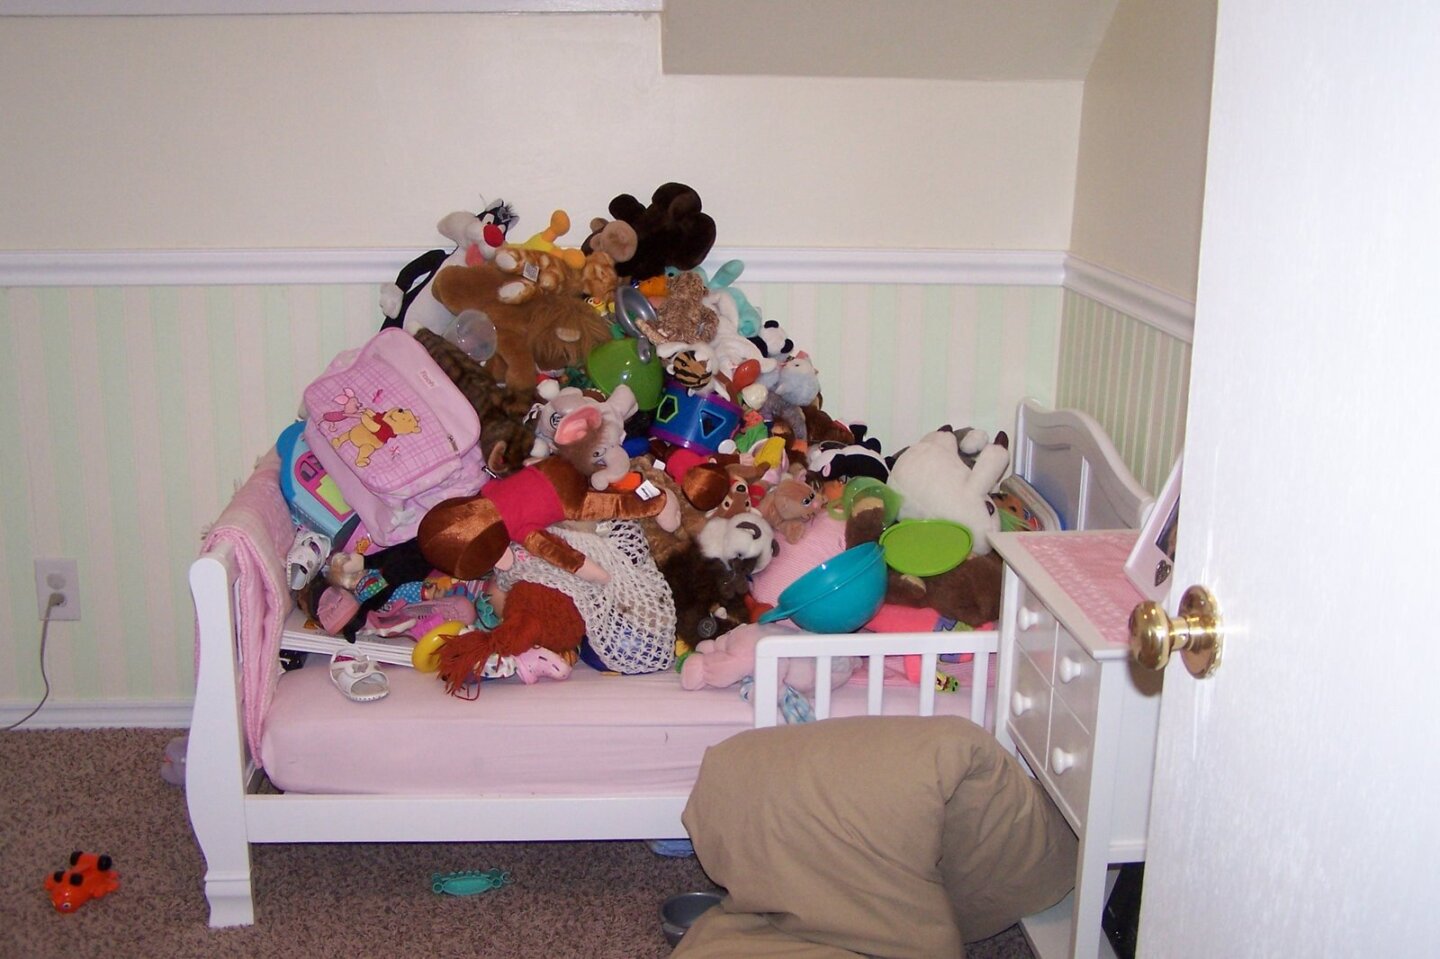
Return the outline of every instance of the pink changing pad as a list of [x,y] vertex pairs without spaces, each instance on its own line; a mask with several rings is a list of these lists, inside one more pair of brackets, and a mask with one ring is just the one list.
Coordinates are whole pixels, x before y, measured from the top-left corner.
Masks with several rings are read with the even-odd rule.
[[[401,666],[384,666],[392,690],[386,698],[371,703],[348,702],[330,682],[327,657],[312,654],[306,667],[281,676],[262,734],[267,775],[276,787],[287,792],[326,793],[526,796],[637,795],[688,794],[706,748],[753,725],[753,710],[734,687],[684,691],[674,670],[631,677],[607,674],[579,665],[568,680],[527,686],[515,679],[487,681],[474,702],[449,697],[436,677]],[[864,714],[866,689],[845,685],[833,693],[832,716]],[[912,687],[887,687],[884,703],[885,714],[914,714],[918,690]],[[936,713],[968,715],[969,690],[936,695]]]

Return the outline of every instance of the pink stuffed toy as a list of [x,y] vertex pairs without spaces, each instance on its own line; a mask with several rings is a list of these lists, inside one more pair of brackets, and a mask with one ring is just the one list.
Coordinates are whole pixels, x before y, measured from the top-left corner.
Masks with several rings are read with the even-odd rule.
[[[744,624],[712,640],[703,640],[685,657],[681,666],[681,686],[687,690],[734,685],[754,672],[756,644],[765,636],[777,634],[804,633],[799,628],[787,623],[773,623],[762,626],[758,624]],[[787,685],[802,693],[813,692],[816,686],[815,659],[807,657],[782,660],[779,665],[779,677],[782,688]],[[831,659],[831,689],[846,684],[859,665],[859,658],[838,656]]]

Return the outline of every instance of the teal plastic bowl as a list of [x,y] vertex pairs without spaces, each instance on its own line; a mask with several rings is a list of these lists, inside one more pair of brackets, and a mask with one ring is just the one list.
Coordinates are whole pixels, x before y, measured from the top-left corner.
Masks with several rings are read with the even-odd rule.
[[762,615],[759,622],[765,623],[788,619],[807,631],[819,633],[848,633],[859,629],[876,614],[883,602],[887,578],[887,569],[883,550],[878,543],[868,543],[848,549],[804,574],[781,593],[775,607]]

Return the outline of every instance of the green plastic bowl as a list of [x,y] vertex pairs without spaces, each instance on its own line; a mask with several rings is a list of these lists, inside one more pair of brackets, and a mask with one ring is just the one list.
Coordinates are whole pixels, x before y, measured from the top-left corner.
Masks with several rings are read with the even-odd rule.
[[875,615],[883,603],[887,578],[887,569],[882,548],[876,543],[866,543],[844,551],[804,574],[781,593],[775,607],[762,615],[759,622],[766,623],[789,619],[804,630],[817,633],[848,633],[859,629]]

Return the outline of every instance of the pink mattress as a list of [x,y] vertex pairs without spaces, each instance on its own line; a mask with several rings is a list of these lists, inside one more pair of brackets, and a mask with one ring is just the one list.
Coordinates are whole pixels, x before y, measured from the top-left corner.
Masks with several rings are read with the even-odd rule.
[[[753,711],[735,687],[686,691],[674,671],[636,676],[604,674],[579,664],[568,680],[526,686],[517,679],[486,681],[477,700],[467,701],[446,695],[438,678],[401,666],[384,666],[392,691],[386,699],[364,704],[347,701],[329,681],[328,657],[312,654],[306,667],[282,674],[265,723],[262,748],[270,781],[282,791],[302,793],[548,796],[688,794],[706,747],[753,726]],[[940,665],[961,679],[960,691],[936,694],[936,713],[967,715],[969,708],[969,665]],[[866,694],[862,674],[832,695],[832,716],[864,714]],[[884,713],[914,715],[919,691],[911,685],[886,685]]]

